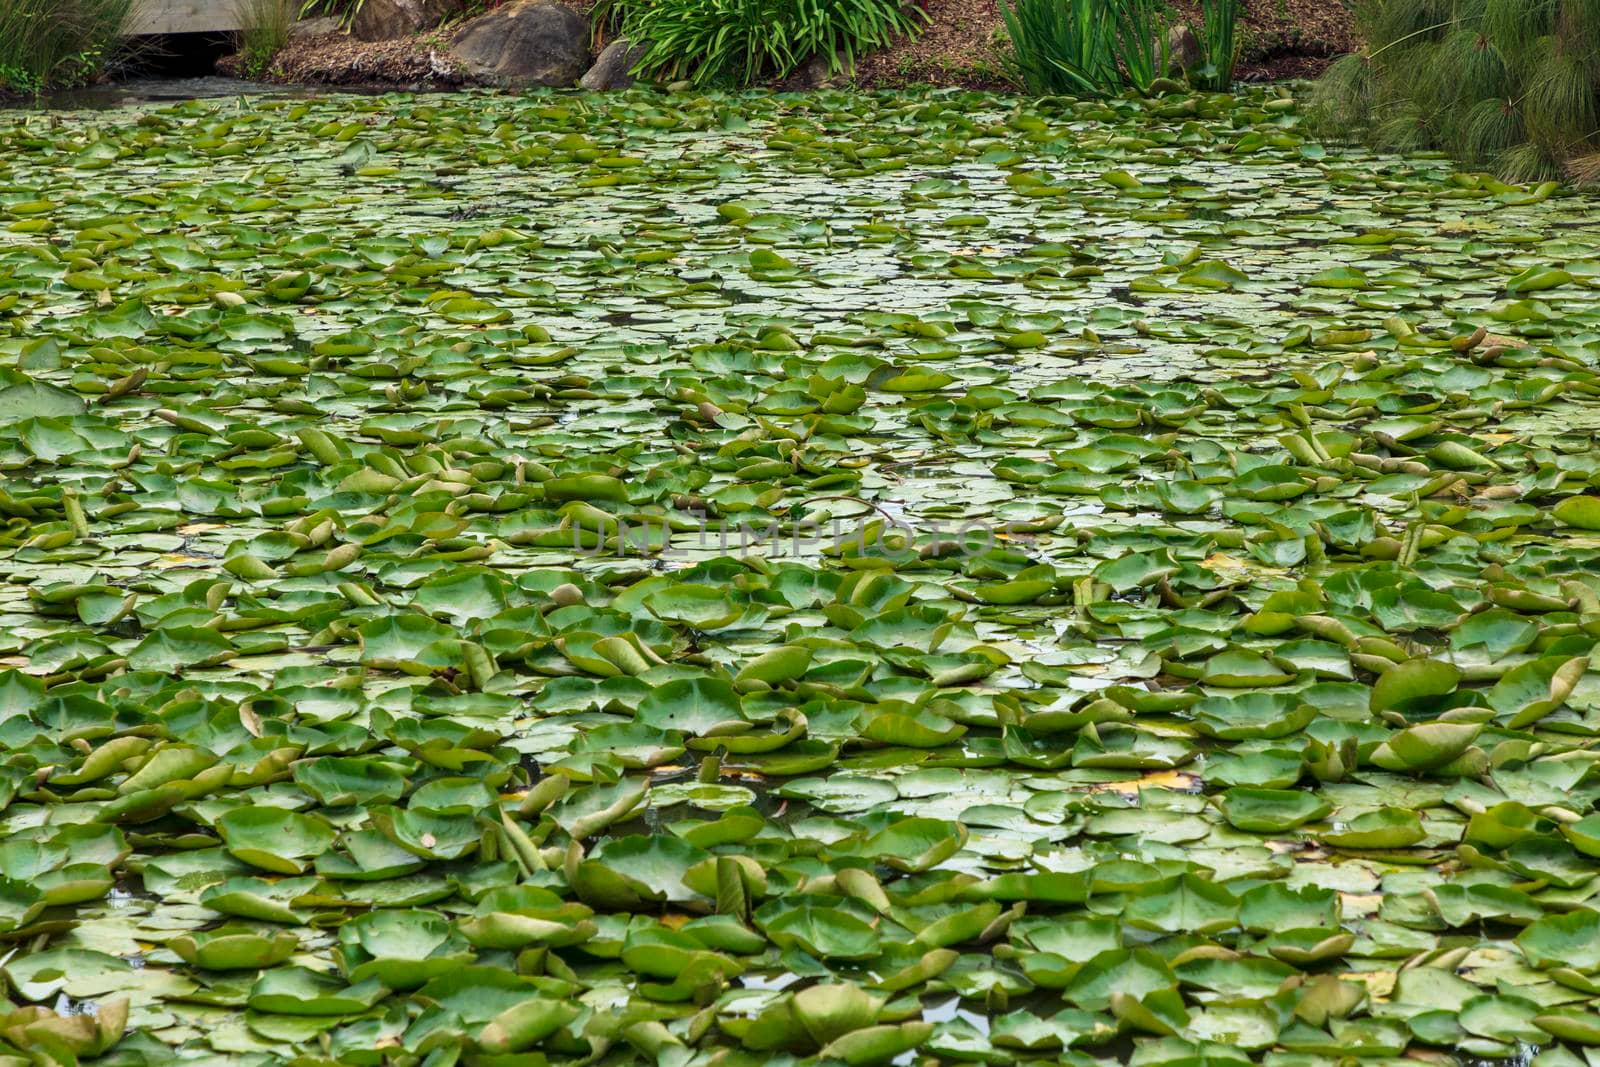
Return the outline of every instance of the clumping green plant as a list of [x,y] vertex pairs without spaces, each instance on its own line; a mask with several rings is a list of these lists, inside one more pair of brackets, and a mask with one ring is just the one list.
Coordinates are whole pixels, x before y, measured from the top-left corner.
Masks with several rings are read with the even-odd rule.
[[1240,48],[1236,33],[1236,25],[1242,9],[1242,0],[1202,0],[1202,34],[1200,40],[1203,52],[1204,68],[1189,75],[1198,87],[1226,91],[1231,88]]
[[90,82],[113,60],[118,51],[118,34],[133,5],[133,0],[0,0],[0,91],[33,96],[50,89],[68,88]]
[[1368,48],[1338,60],[1318,83],[1312,102],[1311,116],[1324,133],[1359,135],[1381,148],[1398,151],[1443,149],[1469,165],[1488,168],[1513,181],[1565,176],[1580,180],[1600,179],[1600,0],[1362,0],[1356,11],[1357,26]]
[[1164,0],[1001,0],[1001,13],[1013,47],[1009,71],[1031,93],[1097,97],[1113,95],[1127,87],[1148,94],[1155,82],[1166,75],[1170,61],[1167,45],[1168,16]]
[[[1074,96],[1111,96],[1129,89],[1148,95],[1170,70],[1171,56],[1165,36],[1171,28],[1171,11],[1165,0],[1002,0],[999,10],[1011,39],[1010,74],[1030,93],[1065,93]],[[1227,91],[1234,83],[1234,66],[1238,59],[1238,39],[1233,30],[1243,9],[1242,0],[1203,0],[1200,33],[1204,65],[1185,73],[1196,87]]]
[[1108,9],[1090,0],[1001,0],[1000,8],[1012,45],[1011,72],[1028,92],[1036,94],[1107,95],[1121,81],[1116,72]]
[[241,28],[235,36],[242,71],[246,76],[255,77],[265,73],[270,67],[273,60],[287,43],[296,15],[292,0],[237,0],[236,15]]
[[608,27],[633,41],[648,42],[648,49],[635,68],[635,73],[671,80],[686,79],[698,85],[749,85],[768,77],[785,77],[813,54],[823,57],[831,74],[852,68],[858,54],[888,45],[896,37],[918,34],[928,18],[919,8],[903,4],[901,0],[606,0],[593,11],[596,27]]
[[1165,0],[1124,0],[1111,5],[1114,13],[1116,42],[1121,68],[1131,86],[1143,94],[1148,94],[1157,80],[1166,77],[1171,63],[1168,42],[1169,17]]
[[341,25],[347,28],[351,25],[362,7],[364,0],[303,0],[297,16],[303,19],[315,17],[330,16],[338,18]]
[[8,93],[33,96],[38,95],[43,89],[42,83],[34,72],[23,67],[10,64],[0,64],[0,93]]

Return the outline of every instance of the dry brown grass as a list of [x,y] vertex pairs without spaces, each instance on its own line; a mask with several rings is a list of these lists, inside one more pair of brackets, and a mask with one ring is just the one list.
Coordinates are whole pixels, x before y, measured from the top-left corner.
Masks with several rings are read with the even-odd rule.
[[1600,151],[1575,158],[1567,164],[1567,171],[1573,182],[1581,185],[1585,184],[1600,183]]

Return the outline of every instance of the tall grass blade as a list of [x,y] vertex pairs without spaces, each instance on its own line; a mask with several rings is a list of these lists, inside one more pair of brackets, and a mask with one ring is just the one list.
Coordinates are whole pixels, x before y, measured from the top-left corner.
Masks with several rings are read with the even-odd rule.
[[50,89],[69,88],[91,82],[116,61],[122,48],[118,37],[132,10],[134,0],[0,0],[0,90],[23,95],[36,95]]

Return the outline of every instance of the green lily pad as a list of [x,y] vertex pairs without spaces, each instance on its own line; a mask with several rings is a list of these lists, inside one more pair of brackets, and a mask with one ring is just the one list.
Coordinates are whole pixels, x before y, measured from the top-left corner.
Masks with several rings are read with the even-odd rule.
[[274,808],[244,807],[227,812],[217,821],[217,830],[222,836],[229,853],[239,860],[264,870],[291,875],[299,874],[306,869],[310,860],[331,846],[336,836],[335,830],[321,818]]
[[1310,793],[1296,791],[1235,787],[1221,795],[1218,806],[1228,823],[1238,829],[1258,833],[1281,833],[1326,817],[1333,809],[1332,805]]

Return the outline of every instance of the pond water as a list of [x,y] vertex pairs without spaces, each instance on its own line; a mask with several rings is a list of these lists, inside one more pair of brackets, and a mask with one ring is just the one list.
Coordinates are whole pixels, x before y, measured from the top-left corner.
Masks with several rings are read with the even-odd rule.
[[40,1022],[84,1055],[115,1044],[124,1062],[370,1061],[373,1051],[675,1063],[987,1061],[1320,1063],[1347,1054],[1505,1059],[1597,1043],[1600,732],[1600,270],[1593,197],[1315,141],[1290,90],[1094,103],[964,93],[772,95],[253,95],[211,79],[0,113],[0,930],[20,947],[2,963],[18,1001],[99,1015]]
[[37,102],[37,108],[55,111],[96,110],[134,106],[239,97],[322,96],[322,92],[306,87],[285,87],[223,76],[201,75],[192,77],[138,76],[71,91],[51,94]]

